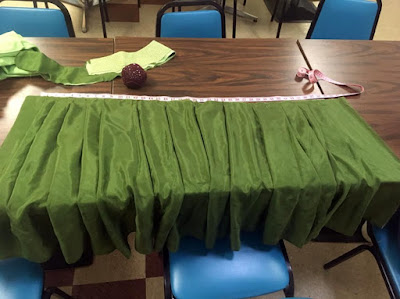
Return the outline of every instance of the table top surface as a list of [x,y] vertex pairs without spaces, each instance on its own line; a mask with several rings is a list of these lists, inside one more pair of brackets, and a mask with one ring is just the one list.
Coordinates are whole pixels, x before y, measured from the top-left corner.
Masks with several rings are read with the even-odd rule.
[[[304,91],[305,82],[299,83],[295,77],[298,68],[305,65],[305,61],[294,40],[276,39],[169,39],[163,38],[162,43],[176,51],[176,56],[169,62],[148,72],[148,78],[145,86],[138,90],[131,90],[124,86],[120,78],[114,80],[113,93],[126,94],[207,97],[247,97],[289,95],[301,95],[312,92],[320,94],[318,87],[311,91]],[[148,44],[154,38],[142,38],[116,37],[115,42],[115,51],[136,51]]]
[[[112,82],[105,82],[83,86],[67,86],[59,85],[46,81],[40,77],[33,77],[31,78],[10,78],[0,82],[0,145],[2,143],[13,124],[19,112],[21,106],[26,96],[31,95],[39,95],[42,91],[51,92],[79,92],[102,93],[111,93]],[[89,59],[112,54],[114,45],[113,39],[85,39],[81,38],[71,39],[45,38],[28,38],[29,41],[38,46],[41,51],[48,56],[61,64],[69,66],[81,66]]]
[[[400,158],[400,42],[378,41],[345,41],[323,40],[300,40],[299,42],[312,68],[321,70],[326,76],[341,82],[362,84],[365,88],[365,92],[361,96],[348,97],[348,101],[385,141]],[[323,93],[328,94],[343,92],[343,88],[321,81],[321,85]]]
[[[321,94],[316,85],[313,90],[303,81],[296,80],[295,75],[298,67],[306,65],[305,59],[294,40],[271,39],[162,39],[162,43],[176,51],[176,57],[167,63],[149,71],[147,84],[139,90],[132,90],[125,87],[120,78],[113,81],[83,86],[63,86],[48,82],[39,77],[25,78],[16,78],[0,81],[0,145],[13,124],[25,97],[29,95],[36,95],[43,91],[52,92],[75,92],[154,95],[208,97],[298,95],[310,93]],[[308,61],[313,69],[318,68],[333,79],[344,82],[352,82],[362,84],[367,90],[360,96],[347,98],[351,104],[400,157],[400,134],[397,130],[400,126],[400,42],[311,40],[300,40],[300,44]],[[136,51],[148,44],[153,38],[118,37],[114,39],[79,39],[29,38],[44,53],[65,66],[80,66],[89,59],[108,55],[118,51]],[[322,91],[326,94],[339,92],[344,90],[321,81]]]

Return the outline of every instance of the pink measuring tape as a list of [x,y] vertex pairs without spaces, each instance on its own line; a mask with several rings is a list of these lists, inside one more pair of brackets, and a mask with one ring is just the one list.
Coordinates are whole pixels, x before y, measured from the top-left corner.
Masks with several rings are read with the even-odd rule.
[[335,98],[345,96],[349,96],[358,95],[364,92],[364,88],[362,85],[356,84],[349,84],[336,81],[330,78],[325,75],[320,71],[318,69],[312,70],[306,69],[308,68],[300,67],[297,72],[296,76],[300,78],[308,78],[309,82],[313,84],[314,84],[321,80],[340,86],[343,86],[348,87],[356,91],[349,93],[348,93],[329,95],[324,95],[324,99],[326,96],[330,98]]
[[281,101],[311,100],[314,99],[328,99],[358,95],[364,92],[364,86],[357,84],[349,84],[336,81],[331,79],[318,70],[312,70],[302,67],[298,69],[296,76],[300,78],[307,78],[311,84],[314,84],[321,80],[340,86],[348,87],[354,90],[354,92],[343,93],[339,94],[332,94],[326,95],[322,94],[318,94],[295,96],[284,96],[262,97],[219,97],[199,98],[186,96],[182,97],[154,96],[125,95],[111,94],[76,93],[48,93],[42,92],[40,96],[55,97],[90,98],[118,99],[162,101],[190,100],[194,102],[205,102],[209,101],[224,102],[258,102]]

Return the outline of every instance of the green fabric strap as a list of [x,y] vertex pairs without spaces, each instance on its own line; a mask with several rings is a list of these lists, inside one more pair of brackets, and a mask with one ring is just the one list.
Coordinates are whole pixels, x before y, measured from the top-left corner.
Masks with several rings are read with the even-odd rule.
[[112,72],[121,73],[122,69],[127,65],[133,63],[139,64],[143,69],[147,70],[161,65],[167,62],[175,56],[175,52],[157,41],[152,41],[145,47],[135,52],[128,52],[120,51],[111,55],[90,60],[85,64],[89,74],[100,74]]
[[110,81],[120,75],[117,73],[107,73],[99,75],[89,75],[85,67],[69,67],[61,65],[40,52],[32,50],[25,50],[18,53],[15,59],[15,63],[18,68],[22,69],[34,74],[38,74],[46,80],[56,83],[60,83],[66,85],[82,85]]
[[21,256],[37,262],[47,261],[59,245],[69,264],[79,259],[88,237],[96,254],[105,254],[117,248],[128,257],[130,253],[126,235],[136,230],[135,248],[143,254],[161,250],[165,244],[171,250],[178,249],[180,237],[190,235],[205,240],[207,247],[212,247],[218,236],[230,235],[233,250],[240,248],[240,231],[261,230],[265,244],[274,244],[283,238],[300,247],[316,236],[324,225],[351,236],[363,219],[380,226],[384,225],[398,208],[400,200],[400,161],[347,103],[345,99],[256,103],[195,103],[188,101],[165,102],[104,99],[83,99],[40,97],[27,97],[14,125],[0,149],[0,258]]

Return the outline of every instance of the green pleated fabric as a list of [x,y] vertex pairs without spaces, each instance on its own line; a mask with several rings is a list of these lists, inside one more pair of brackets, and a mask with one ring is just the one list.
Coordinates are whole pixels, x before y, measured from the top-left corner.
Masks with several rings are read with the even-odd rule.
[[0,259],[18,255],[39,263],[48,260],[59,245],[68,263],[73,263],[81,256],[86,241],[90,240],[95,254],[105,254],[117,248],[128,257],[131,252],[126,237],[132,231],[136,232],[135,249],[146,254],[167,247],[171,250],[178,249],[180,237],[188,235],[201,239],[211,248],[218,237],[229,235],[233,250],[240,249],[240,231],[262,230],[265,244],[275,244],[282,238],[300,247],[317,236],[323,225],[350,236],[364,218],[382,227],[397,209],[400,202],[400,161],[344,99],[257,103],[230,103],[177,101],[171,102],[100,99],[28,97],[22,107],[19,116],[0,150]]

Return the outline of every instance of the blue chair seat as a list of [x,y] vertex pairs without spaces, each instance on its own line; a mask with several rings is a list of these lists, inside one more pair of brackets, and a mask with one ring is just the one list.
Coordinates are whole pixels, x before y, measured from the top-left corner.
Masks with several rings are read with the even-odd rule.
[[240,251],[231,251],[228,238],[218,240],[213,250],[207,250],[204,246],[204,242],[193,238],[183,238],[180,244],[179,251],[175,253],[170,253],[170,279],[172,292],[177,299],[188,298],[192,299],[201,298],[236,298],[251,297],[283,290],[289,283],[289,274],[285,259],[279,245],[273,246],[268,246],[261,243],[260,235],[256,233],[247,233],[242,235]]
[[43,273],[40,264],[34,263],[21,258],[11,258],[13,259],[0,260],[0,298],[13,299],[40,299],[42,295],[43,285]]
[[397,294],[400,294],[400,252],[398,236],[398,230],[399,230],[397,218],[393,218],[383,229],[373,226],[372,230],[378,247],[382,257],[386,265],[386,270],[392,281],[392,286],[395,290]]

